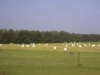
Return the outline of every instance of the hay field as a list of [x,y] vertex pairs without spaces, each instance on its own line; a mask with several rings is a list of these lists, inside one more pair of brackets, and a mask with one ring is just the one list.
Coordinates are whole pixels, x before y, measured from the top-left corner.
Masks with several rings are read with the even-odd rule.
[[[35,44],[35,47],[31,44],[30,43],[28,48],[26,43],[25,45],[24,43],[24,47],[22,47],[22,44],[4,44],[1,46],[0,47],[0,75],[100,75],[100,46],[98,46],[100,43],[98,42],[90,42],[92,43],[86,42],[88,43],[75,43],[75,45],[73,48],[72,45],[74,43],[67,43],[67,47],[65,43],[60,43],[42,44]],[[80,60],[81,66],[78,66],[78,52],[80,52]],[[68,48],[66,49],[68,50],[64,50],[64,48]],[[52,49],[55,47],[56,47],[56,49]],[[95,46],[91,46],[95,44]],[[81,47],[78,46],[81,45]]]

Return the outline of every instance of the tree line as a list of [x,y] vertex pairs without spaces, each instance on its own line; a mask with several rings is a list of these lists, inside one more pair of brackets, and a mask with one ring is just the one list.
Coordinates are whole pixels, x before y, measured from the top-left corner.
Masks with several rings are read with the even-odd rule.
[[0,43],[5,43],[3,44],[12,43],[17,43],[15,44],[20,43],[18,44],[27,43],[56,43],[71,42],[100,42],[100,35],[98,34],[79,34],[71,33],[63,31],[58,31],[60,32],[56,31],[40,31],[36,30],[38,31],[32,30],[33,31],[25,30],[18,30],[14,31],[13,29],[6,30],[8,29],[0,29]]

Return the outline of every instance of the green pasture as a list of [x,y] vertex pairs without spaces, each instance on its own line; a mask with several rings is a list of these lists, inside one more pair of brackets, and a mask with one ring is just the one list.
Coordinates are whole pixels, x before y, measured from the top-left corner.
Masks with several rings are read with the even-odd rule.
[[[83,43],[77,43],[83,45],[82,46],[80,49],[77,44],[75,47],[73,47],[70,45],[69,44],[66,51],[64,51],[64,49],[66,46],[66,44],[62,43],[53,43],[47,45],[49,46],[45,46],[45,44],[36,44],[34,48],[30,43],[29,46],[30,47],[26,47],[27,44],[26,43],[22,49],[21,45],[22,47],[22,44],[11,44],[13,45],[8,44],[4,44],[1,46],[0,47],[0,75],[100,75],[100,46],[98,46],[99,42],[93,42],[88,45],[90,43],[85,43],[86,44],[89,46],[84,46]],[[82,65],[78,65],[78,52],[80,52],[80,64]],[[53,48],[55,45],[57,48],[55,51]],[[93,47],[90,45],[94,44],[97,46]]]
[[[65,46],[66,48],[66,43],[50,43],[50,45],[49,43],[46,47],[45,44],[35,44],[35,47],[32,47],[32,44],[24,44],[24,46],[22,49],[22,44],[12,44],[14,45],[8,44],[3,44],[3,46],[0,46],[0,49],[5,50],[33,50],[46,51],[64,51]],[[67,43],[68,47],[67,48],[67,52],[71,51],[74,52],[100,52],[100,46],[97,45],[100,45],[100,42],[90,42],[92,43],[87,42],[86,43],[75,43],[75,45],[73,48],[71,44],[73,43]],[[55,50],[53,49],[56,45],[57,49]],[[93,45],[94,45],[95,43],[95,47],[90,46]],[[83,47],[79,48],[79,46],[80,45]],[[84,44],[85,44],[88,46],[84,46]],[[26,46],[29,45],[29,47]],[[70,45],[69,46],[69,44],[70,44]],[[77,44],[78,44],[78,45],[77,46]],[[90,44],[90,45],[89,46],[89,44]]]

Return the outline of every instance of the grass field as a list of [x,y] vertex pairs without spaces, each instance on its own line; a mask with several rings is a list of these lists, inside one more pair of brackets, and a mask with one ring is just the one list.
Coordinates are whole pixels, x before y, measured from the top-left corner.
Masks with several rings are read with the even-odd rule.
[[[83,43],[78,43],[83,47],[79,48],[78,45],[75,45],[75,47],[73,47],[70,45],[69,44],[66,51],[64,51],[65,46],[66,48],[65,44],[58,43],[48,44],[48,46],[45,46],[45,44],[36,44],[34,48],[30,44],[27,48],[25,43],[24,47],[25,46],[24,48],[20,47],[23,45],[19,44],[14,45],[7,44],[3,44],[3,46],[0,46],[0,75],[100,75],[100,46],[98,46],[99,42],[94,42],[92,43],[91,42],[89,46],[88,44],[90,43],[86,43],[88,46],[84,46],[84,43]],[[83,65],[79,66],[78,65],[78,52],[80,52],[80,63]],[[55,51],[53,48],[55,45],[57,48]],[[90,46],[92,45],[93,44],[97,45],[94,47]]]

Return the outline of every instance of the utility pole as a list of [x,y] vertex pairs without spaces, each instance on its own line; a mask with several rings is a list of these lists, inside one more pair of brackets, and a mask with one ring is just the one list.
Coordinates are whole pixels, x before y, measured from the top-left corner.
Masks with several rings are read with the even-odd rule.
[[78,66],[82,66],[81,62],[80,61],[80,52],[78,52]]

